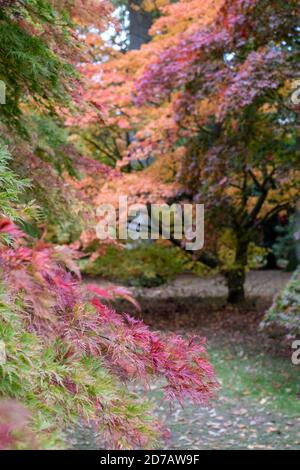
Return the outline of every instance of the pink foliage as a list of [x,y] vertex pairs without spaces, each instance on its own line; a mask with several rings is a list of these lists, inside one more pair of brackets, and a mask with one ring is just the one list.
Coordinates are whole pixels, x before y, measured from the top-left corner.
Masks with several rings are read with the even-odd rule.
[[178,88],[183,86],[188,82],[192,80],[202,72],[199,63],[199,58],[205,54],[209,54],[211,50],[216,50],[225,52],[229,42],[229,38],[226,30],[221,30],[220,32],[202,31],[197,32],[181,39],[177,45],[162,52],[155,62],[150,64],[143,75],[137,82],[137,104],[143,104],[147,99],[158,102],[172,91],[175,87]]
[[140,311],[140,306],[138,302],[134,299],[130,290],[122,286],[116,286],[112,285],[107,287],[105,290],[94,284],[90,284],[86,287],[89,291],[94,293],[101,298],[112,300],[115,298],[121,298],[126,300],[132,304],[136,307],[136,309]]
[[260,96],[265,94],[266,90],[276,89],[279,85],[281,80],[279,69],[283,62],[282,55],[279,51],[262,49],[262,50],[250,53],[246,61],[228,83],[227,87],[223,95],[223,99],[218,114],[219,119],[223,119],[228,113],[234,111],[238,112],[243,108],[247,106]]
[[[175,101],[174,119],[180,121],[182,115],[191,113],[197,101],[211,97],[212,101],[216,100],[221,104],[215,114],[220,122],[233,112],[239,112],[247,106],[252,104],[261,96],[276,89],[287,80],[293,78],[292,73],[295,75],[286,59],[286,51],[276,45],[273,36],[275,31],[290,33],[296,20],[296,15],[292,7],[284,9],[278,4],[272,7],[272,2],[241,0],[226,0],[221,7],[215,21],[210,25],[192,32],[178,33],[175,45],[165,49],[146,66],[141,77],[137,80],[136,87],[137,94],[136,103],[141,104],[149,102],[158,104],[176,90],[181,91],[181,97]],[[255,50],[248,52],[249,43],[257,44]],[[231,56],[231,65],[225,59],[227,55]]]
[[[164,390],[166,398],[172,402],[175,398],[181,403],[187,398],[192,399],[194,403],[208,403],[218,388],[213,369],[208,361],[203,341],[198,338],[185,339],[176,335],[164,336],[150,331],[142,321],[134,319],[125,313],[120,315],[108,304],[102,303],[117,297],[122,297],[138,306],[128,290],[121,287],[109,287],[107,291],[95,285],[81,286],[78,280],[70,270],[70,251],[65,251],[66,262],[63,261],[62,251],[58,253],[53,246],[40,243],[29,245],[29,240],[23,235],[12,248],[1,244],[0,255],[0,263],[9,287],[10,295],[19,296],[25,304],[24,319],[28,321],[28,328],[35,331],[46,339],[50,337],[61,338],[68,346],[68,356],[88,355],[99,356],[111,372],[123,380],[141,380],[147,385],[150,379],[160,378],[165,380]],[[139,437],[135,435],[134,423],[131,428],[129,423],[125,424],[120,416],[120,423],[115,423],[114,431],[119,427],[121,433],[132,434],[132,441],[136,443]],[[0,431],[4,437],[0,439],[1,445],[6,446],[5,435],[9,439],[10,428],[0,422]],[[76,392],[76,385],[70,380],[66,379],[64,385],[71,394]],[[7,223],[8,231],[16,233],[17,230]],[[96,396],[95,407],[101,408],[101,404]],[[117,418],[101,416],[105,421]]]
[[[213,396],[217,386],[212,366],[208,362],[203,342],[196,337],[187,340],[177,335],[169,335],[163,339],[158,333],[151,332],[143,322],[135,319],[126,314],[118,314],[111,308],[100,301],[97,297],[92,297],[91,302],[95,309],[95,313],[81,316],[78,322],[80,327],[73,331],[66,330],[65,334],[72,343],[76,344],[76,348],[88,350],[93,354],[101,354],[110,368],[122,378],[140,379],[147,383],[150,377],[160,377],[166,380],[165,393],[166,399],[172,400],[177,399],[182,403],[185,398],[190,398],[196,403],[208,403]],[[88,333],[83,336],[79,333],[81,331]],[[102,333],[98,335],[91,334],[97,331]]]
[[35,448],[34,438],[28,427],[30,419],[30,413],[21,405],[13,400],[0,400],[0,450],[9,450],[15,448],[20,444],[22,444],[32,449]]

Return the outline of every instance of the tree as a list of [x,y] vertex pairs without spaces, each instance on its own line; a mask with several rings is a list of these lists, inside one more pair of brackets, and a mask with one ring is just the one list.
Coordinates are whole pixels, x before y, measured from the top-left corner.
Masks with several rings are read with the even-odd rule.
[[144,44],[150,41],[151,37],[150,38],[149,31],[151,26],[153,22],[153,15],[150,7],[147,11],[144,7],[143,3],[145,3],[144,0],[133,0],[135,1],[130,1],[128,6],[129,10],[129,49],[131,50],[138,49]]
[[[111,305],[115,297],[123,297],[137,305],[127,290],[117,288],[105,291],[94,285],[82,286],[76,260],[79,255],[68,247],[50,244],[23,231],[34,207],[23,204],[22,195],[28,189],[29,181],[20,179],[11,169],[20,148],[21,158],[27,157],[26,164],[49,194],[52,183],[58,184],[52,172],[48,171],[46,180],[41,178],[40,170],[45,160],[54,167],[64,148],[70,158],[79,159],[88,174],[90,161],[72,146],[64,132],[61,107],[69,107],[68,112],[80,97],[82,89],[73,65],[87,53],[84,44],[79,54],[79,34],[93,26],[95,13],[102,13],[104,2],[75,0],[74,2],[38,1],[23,2],[7,0],[0,2],[1,32],[5,31],[0,48],[0,54],[6,66],[1,69],[1,77],[7,84],[7,108],[1,106],[0,179],[0,262],[1,266],[0,285],[0,449],[23,448],[51,448],[66,447],[66,437],[63,430],[83,420],[101,434],[99,446],[118,448],[154,447],[163,432],[161,424],[153,415],[148,401],[128,389],[126,383],[145,381],[155,377],[165,380],[165,397],[171,401],[189,398],[200,404],[210,400],[218,386],[212,368],[207,359],[203,343],[196,338],[186,340],[173,334],[168,340],[150,331],[143,323],[125,314],[118,315]],[[14,144],[14,158],[2,141]]]
[[81,227],[85,218],[80,201],[76,201],[75,193],[62,176],[65,171],[78,177],[83,157],[70,141],[67,130],[64,125],[65,112],[77,109],[82,89],[80,77],[75,67],[79,60],[87,60],[85,44],[79,36],[86,28],[97,27],[100,32],[109,22],[111,7],[107,2],[89,1],[84,3],[80,0],[71,2],[41,1],[22,2],[17,0],[1,2],[0,20],[1,22],[0,79],[5,86],[5,104],[0,106],[0,143],[9,146],[14,158],[10,160],[10,166],[14,168],[15,172],[31,179],[31,185],[22,196],[25,200],[35,199],[41,207],[40,216],[41,231],[47,223],[47,233],[57,240],[72,241]]
[[[192,33],[180,35],[175,46],[162,52],[159,58],[148,66],[137,86],[139,101],[150,100],[159,103],[168,96],[173,102],[173,116],[180,127],[172,143],[175,149],[182,138],[185,142],[186,151],[179,177],[193,201],[205,201],[209,220],[214,220],[217,231],[221,228],[230,228],[236,241],[235,261],[229,269],[223,267],[229,290],[229,301],[236,302],[244,300],[244,282],[248,256],[247,251],[259,228],[268,218],[294,204],[299,195],[299,117],[296,107],[292,106],[285,97],[289,92],[291,80],[299,67],[299,31],[298,24],[299,2],[271,1],[252,1],[222,2],[214,22]],[[210,258],[209,265],[221,265],[220,260]],[[204,253],[199,253],[199,259],[203,262],[208,262]]]
[[[293,205],[299,196],[299,107],[290,100],[294,80],[299,70],[299,1],[266,0],[204,1],[183,0],[162,8],[163,14],[150,29],[154,39],[139,51],[130,52],[121,59],[113,59],[102,67],[104,88],[94,87],[99,106],[102,102],[108,114],[108,119],[120,128],[136,130],[135,139],[122,154],[126,162],[151,156],[157,160],[153,167],[172,168],[175,173],[173,180],[180,185],[179,193],[172,199],[206,203],[207,227],[215,232],[212,243],[207,239],[207,249],[198,253],[198,260],[212,267],[219,267],[226,279],[229,291],[229,301],[235,303],[245,300],[244,283],[250,242],[256,239],[261,226],[271,217]],[[214,241],[225,230],[229,231],[235,244],[235,260],[228,266],[219,258]],[[110,84],[105,79],[106,69],[116,74]],[[109,101],[115,103],[110,108]]]

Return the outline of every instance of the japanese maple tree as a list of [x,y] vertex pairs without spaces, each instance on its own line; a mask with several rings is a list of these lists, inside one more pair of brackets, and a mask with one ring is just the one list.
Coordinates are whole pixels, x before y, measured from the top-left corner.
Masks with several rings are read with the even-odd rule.
[[[205,1],[181,0],[161,8],[161,15],[150,29],[154,39],[139,50],[120,55],[116,51],[107,63],[94,65],[86,71],[87,79],[94,78],[88,92],[104,111],[104,128],[115,127],[119,133],[119,143],[122,131],[134,132],[134,139],[122,144],[121,165],[151,157],[156,162],[147,170],[161,180],[175,183],[173,201],[185,201],[200,202],[206,204],[206,220],[209,234],[205,249],[195,255],[198,260],[213,268],[218,267],[226,278],[230,302],[244,301],[244,286],[249,244],[256,239],[261,227],[274,215],[293,206],[299,195],[299,106],[291,101],[293,82],[299,73],[299,1],[263,0]],[[229,231],[235,246],[235,260],[228,264],[220,258],[216,241],[225,230]]]
[[[195,27],[177,35],[173,46],[163,50],[146,69],[137,83],[137,102],[159,106],[167,99],[171,100],[173,109],[172,115],[179,128],[171,140],[174,151],[180,144],[185,147],[181,168],[177,176],[190,200],[206,203],[206,216],[217,232],[227,228],[231,230],[236,244],[235,262],[230,266],[222,266],[222,262],[213,254],[199,253],[198,259],[211,266],[220,266],[227,280],[229,291],[229,301],[236,302],[244,299],[244,285],[248,245],[255,237],[259,229],[269,218],[294,204],[299,195],[299,110],[288,96],[291,91],[291,83],[299,71],[299,1],[256,1],[238,0],[220,2],[214,20],[202,27]],[[207,1],[207,9],[211,8],[216,3]]]
[[[82,283],[76,261],[79,255],[69,247],[48,243],[23,231],[36,208],[22,199],[31,184],[11,169],[20,152],[26,164],[16,167],[21,174],[26,165],[34,175],[32,181],[44,185],[48,194],[57,181],[54,177],[55,159],[63,150],[85,169],[87,175],[96,169],[104,173],[103,165],[95,165],[64,137],[62,118],[66,109],[74,109],[74,103],[80,104],[82,89],[79,76],[74,67],[75,63],[86,60],[86,43],[79,40],[92,26],[101,31],[102,19],[111,9],[104,1],[30,1],[6,0],[0,2],[1,67],[0,77],[7,85],[7,106],[1,107],[0,176],[1,181],[0,192],[0,300],[0,449],[25,448],[62,448],[70,445],[64,431],[83,422],[93,428],[99,446],[121,449],[155,447],[165,432],[162,425],[155,417],[144,393],[136,392],[131,387],[135,383],[148,385],[155,378],[163,380],[165,396],[169,401],[190,399],[199,404],[210,402],[218,386],[213,369],[208,360],[203,342],[197,338],[186,339],[175,335],[166,338],[149,330],[143,323],[125,314],[117,314],[112,305],[113,298],[121,296],[137,305],[127,290],[116,288],[105,291],[94,285],[87,286]],[[49,166],[45,179],[41,178],[44,159]],[[51,142],[52,130],[56,135],[56,142]]]

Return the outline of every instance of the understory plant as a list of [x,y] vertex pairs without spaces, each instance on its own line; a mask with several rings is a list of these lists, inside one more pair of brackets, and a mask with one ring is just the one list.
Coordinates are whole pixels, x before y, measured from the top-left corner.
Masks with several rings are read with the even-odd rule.
[[300,335],[300,267],[294,273],[290,281],[280,294],[275,298],[273,304],[266,315],[262,327],[271,326],[280,326],[288,335],[295,336]]
[[[190,272],[201,277],[207,277],[217,274],[218,269],[210,269],[190,256],[178,247],[173,246],[164,240],[155,243],[147,241],[139,243],[133,246],[123,246],[111,244],[103,248],[103,253],[94,260],[94,253],[87,259],[83,259],[79,262],[81,270],[86,274],[92,276],[100,276],[109,280],[136,287],[153,287],[161,285],[173,279],[177,276],[185,272]],[[220,238],[218,242],[218,253],[224,265],[228,268],[234,264],[235,244],[235,240],[231,233],[227,231]],[[251,243],[248,248],[248,264],[247,269],[256,269],[263,265],[267,250]]]
[[128,285],[140,287],[152,287],[160,285],[172,279],[189,267],[188,263],[190,259],[180,250],[172,246],[168,247],[159,243],[152,243],[146,242],[130,248],[126,247],[122,248],[111,245],[107,247],[106,252],[95,260],[83,261],[82,266],[87,274],[101,276]]

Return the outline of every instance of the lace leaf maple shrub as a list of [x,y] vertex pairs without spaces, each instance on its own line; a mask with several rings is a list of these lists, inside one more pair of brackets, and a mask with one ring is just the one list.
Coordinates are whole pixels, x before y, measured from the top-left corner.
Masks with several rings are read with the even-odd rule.
[[[9,154],[2,146],[0,152],[0,412],[0,449],[57,448],[69,447],[64,430],[83,422],[93,427],[99,438],[99,447],[119,448],[156,447],[164,427],[155,417],[145,394],[129,390],[128,383],[143,381],[147,385],[154,379],[165,379],[165,397],[170,400],[190,398],[197,403],[207,403],[213,396],[217,385],[213,370],[207,359],[204,345],[197,339],[184,339],[174,335],[166,340],[161,335],[151,332],[143,323],[123,314],[116,313],[107,302],[108,297],[96,288],[88,289],[81,285],[73,251],[27,237],[15,222],[19,223],[28,209],[20,206],[19,197],[27,184],[18,179],[8,163]],[[31,114],[50,115],[60,127],[62,108],[85,103],[81,98],[79,77],[72,66],[81,61],[80,52],[85,55],[85,50],[78,47],[81,28],[96,26],[100,28],[101,15],[105,16],[106,2],[77,0],[73,2],[0,0],[1,38],[1,55],[0,75],[6,86],[6,105],[1,107],[1,142],[7,143],[14,152],[13,164],[18,154],[47,190],[47,197],[55,179],[41,180],[37,159],[45,158],[56,166],[60,157],[59,139],[46,146],[37,127],[29,125]]]
[[19,448],[23,449],[30,448],[36,448],[37,444],[36,439],[29,427],[30,418],[30,414],[27,409],[15,401],[13,400],[0,400],[0,450]]
[[[10,220],[2,219],[1,231],[11,237],[11,244],[1,243],[0,252],[1,276],[0,331],[3,353],[0,368],[0,394],[5,400],[13,399],[26,406],[31,413],[30,427],[31,433],[38,435],[37,445],[43,448],[54,448],[67,446],[63,430],[82,421],[93,426],[100,439],[99,445],[112,448],[144,448],[155,447],[164,428],[153,415],[152,409],[145,396],[128,390],[127,383],[143,381],[145,385],[158,378],[165,379],[164,391],[166,399],[183,403],[185,399],[191,399],[195,403],[204,404],[209,402],[218,387],[212,367],[208,361],[203,342],[197,338],[185,339],[176,335],[170,335],[167,339],[149,330],[147,326],[126,314],[119,314],[104,302],[105,292],[96,286],[82,287],[70,257],[71,249],[63,250],[41,242],[34,242],[26,236]],[[18,447],[18,442],[14,441],[12,429],[8,429],[9,439],[2,438],[0,445],[5,448]]]

